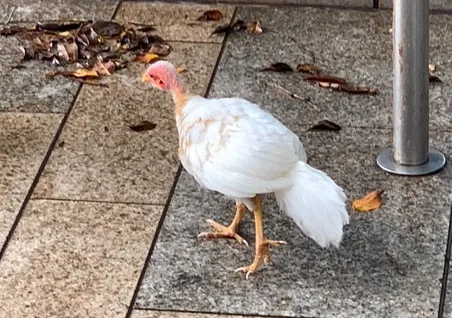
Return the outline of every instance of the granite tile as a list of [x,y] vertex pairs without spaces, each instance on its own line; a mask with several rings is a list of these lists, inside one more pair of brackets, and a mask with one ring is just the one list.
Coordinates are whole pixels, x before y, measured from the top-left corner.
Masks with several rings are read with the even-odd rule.
[[110,20],[118,4],[119,0],[79,0],[75,1],[71,0],[42,0],[38,1],[32,0],[3,0],[3,6],[15,7],[15,11],[11,17],[11,21],[16,22],[29,22],[67,20],[103,19]]
[[[149,85],[141,83],[141,75],[144,70],[144,65],[132,63],[129,68],[114,74],[107,79],[108,88],[85,86],[82,90],[75,106],[58,142],[63,144],[54,151],[35,191],[34,197],[48,198],[165,204],[166,200],[179,164],[177,153],[177,136],[173,108],[173,102],[169,94],[155,90]],[[199,44],[173,43],[173,52],[169,55],[168,60],[179,66],[184,66],[189,70],[181,76],[191,92],[204,95],[220,49],[220,44]],[[138,133],[129,129],[128,124],[136,124],[146,119],[158,125],[154,130]]]
[[256,318],[258,317],[244,316],[240,316],[220,315],[214,314],[216,315],[196,313],[180,312],[163,312],[159,311],[141,310],[133,310],[131,318]]
[[[259,18],[268,31],[256,37],[243,33],[235,33],[230,36],[212,88],[210,96],[215,97],[237,96],[246,98],[261,105],[279,117],[297,117],[299,125],[306,129],[320,120],[327,118],[342,126],[357,127],[388,128],[392,127],[392,38],[388,32],[392,19],[390,11],[377,11],[367,12],[356,10],[347,10],[310,8],[239,7],[236,18],[246,20]],[[437,66],[437,73],[445,82],[440,85],[432,85],[430,91],[431,128],[452,128],[452,109],[449,100],[452,93],[452,60],[447,49],[447,43],[452,43],[452,32],[447,32],[452,26],[452,15],[432,15],[431,41],[430,58]],[[325,74],[342,77],[348,80],[351,84],[378,88],[381,92],[375,96],[363,95],[355,95],[327,90],[304,82],[300,73],[286,73],[262,72],[258,71],[274,62],[284,62],[294,67],[300,63],[315,63]],[[300,96],[310,98],[311,104],[290,97],[274,85],[279,85]]]
[[8,195],[0,194],[0,221],[1,219],[0,226],[0,249],[4,243],[18,212],[20,208],[25,195],[13,194]]
[[[210,35],[215,28],[220,25],[230,23],[234,10],[233,6],[222,5],[182,4],[151,2],[124,2],[118,12],[116,20],[123,22],[151,23],[156,26],[156,30],[157,34],[166,40],[171,41],[211,42],[221,43],[224,40],[222,35]],[[219,21],[197,21],[197,18],[202,15],[206,10],[220,10],[223,14],[223,19]]]
[[0,113],[0,120],[1,124],[0,135],[0,194],[5,195],[25,195],[29,189],[41,163],[59,126],[62,119],[62,115],[52,114],[16,114]]
[[41,201],[31,200],[0,264],[0,301],[2,309],[2,317],[59,317],[63,318],[84,317],[124,317],[142,268],[163,207],[157,206]]
[[0,75],[2,79],[0,83],[0,94],[2,97],[0,101],[0,112],[27,112],[31,113],[35,112],[44,113],[65,113],[70,106],[74,98],[79,85],[78,83],[66,78],[60,77],[56,77],[53,79],[47,79],[44,74],[53,68],[50,63],[39,61],[28,61],[22,64],[26,68],[12,68],[20,62],[21,56],[17,54],[9,54],[5,55],[0,55]]
[[[313,6],[331,6],[350,7],[354,7],[373,8],[373,0],[202,0],[199,2],[206,3],[225,3],[245,5],[277,5],[281,6],[288,5]],[[182,0],[179,2],[193,2],[190,0]]]
[[[345,229],[344,239],[339,249],[321,249],[311,240],[305,237],[292,221],[280,212],[272,195],[266,196],[264,202],[264,224],[267,237],[288,242],[288,246],[273,248],[271,264],[246,280],[243,273],[234,273],[234,269],[252,262],[254,251],[231,241],[199,241],[196,234],[209,228],[204,219],[212,218],[227,225],[234,214],[234,203],[220,194],[202,189],[184,170],[179,180],[137,299],[136,308],[163,310],[297,317],[433,317],[437,309],[442,271],[451,197],[449,184],[452,173],[450,167],[433,176],[412,178],[399,177],[386,174],[377,168],[375,162],[376,155],[390,142],[390,130],[345,128],[339,133],[300,133],[312,165],[325,171],[343,187],[350,200],[357,198],[377,189],[385,190],[383,206],[375,212],[357,213],[350,210],[351,222]],[[432,145],[444,151],[449,157],[452,153],[451,132],[432,133]],[[252,218],[247,216],[241,226],[240,234],[252,244],[254,232]]]

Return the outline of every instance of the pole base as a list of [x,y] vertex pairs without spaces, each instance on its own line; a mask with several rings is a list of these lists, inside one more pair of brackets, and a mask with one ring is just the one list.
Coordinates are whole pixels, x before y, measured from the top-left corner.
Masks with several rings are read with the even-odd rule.
[[407,166],[398,164],[394,161],[393,156],[392,148],[388,148],[379,154],[377,158],[377,163],[380,168],[385,171],[392,174],[410,176],[415,176],[426,175],[434,173],[440,170],[445,166],[447,161],[445,156],[440,152],[434,149],[429,148],[429,161],[423,165],[415,166]]

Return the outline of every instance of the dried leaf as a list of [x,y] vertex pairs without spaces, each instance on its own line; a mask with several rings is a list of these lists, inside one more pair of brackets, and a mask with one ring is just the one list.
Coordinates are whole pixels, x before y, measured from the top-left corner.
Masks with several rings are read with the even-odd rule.
[[183,73],[187,71],[187,68],[186,68],[182,66],[183,67],[178,67],[177,70],[178,73]]
[[97,61],[95,65],[93,66],[92,70],[96,72],[98,75],[102,76],[106,76],[110,75],[114,72],[115,68],[115,63],[111,61],[108,61],[104,63],[100,61]]
[[430,64],[429,65],[429,71],[433,73],[433,71],[434,73],[436,69],[436,65],[432,63]]
[[68,61],[70,59],[67,51],[65,47],[62,43],[57,43],[56,46],[57,53],[57,57],[59,57],[59,60],[62,59],[66,61]]
[[143,121],[136,125],[129,125],[129,128],[134,131],[136,132],[140,132],[152,130],[156,128],[156,124],[148,121],[146,120]]
[[21,46],[19,48],[23,55],[22,59],[23,61],[33,59],[35,56],[35,50],[34,52],[33,48]]
[[34,31],[36,29],[33,27],[31,28],[15,26],[10,26],[12,27],[7,27],[0,30],[0,36],[11,36],[19,33],[26,32]]
[[270,65],[270,66],[263,69],[260,71],[265,71],[284,72],[293,72],[293,70],[290,66],[285,63],[277,62],[279,63],[274,63]]
[[372,192],[361,198],[353,201],[352,205],[355,211],[362,212],[366,212],[374,210],[378,208],[382,205],[382,201],[381,196],[384,192],[384,190],[379,190],[381,191],[376,191]]
[[340,126],[335,123],[328,120],[322,120],[307,130],[310,131],[339,131],[341,130],[341,126]]
[[[305,81],[322,83],[326,83],[333,84],[331,83],[342,84],[346,84],[346,80],[342,78],[326,76],[320,76],[317,75],[313,76],[309,76],[304,79]],[[323,88],[325,84],[321,84],[321,85]]]
[[376,88],[362,87],[358,87],[352,86],[345,84],[339,84],[336,89],[333,86],[333,90],[341,91],[346,92],[352,94],[359,94],[370,95],[374,95],[378,93],[378,89]]
[[156,54],[160,56],[166,56],[170,54],[172,48],[171,47],[171,46],[165,43],[154,43],[150,48],[147,53],[152,54]]
[[83,22],[63,23],[47,23],[43,24],[37,23],[35,29],[36,30],[38,31],[43,30],[51,31],[62,32],[79,29],[80,27],[87,22],[83,21]]
[[246,23],[242,20],[238,20],[235,22],[230,24],[222,25],[218,26],[212,33],[211,35],[216,34],[227,34],[247,29],[247,27]]
[[298,64],[296,68],[296,69],[298,72],[307,73],[314,75],[318,75],[319,74],[319,70],[318,69],[315,65],[307,63],[303,64]]
[[64,45],[70,61],[77,61],[78,59],[79,53],[78,46],[75,41],[71,40],[72,41],[66,42],[65,41]]
[[436,75],[432,74],[429,74],[429,82],[432,83],[443,83],[442,79]]
[[259,21],[257,20],[256,20],[252,22],[247,26],[247,30],[253,34],[258,35],[262,33],[263,32],[262,27]]
[[99,75],[95,70],[83,69],[78,69],[73,72],[72,73],[73,76],[78,78],[93,77],[98,77]]
[[220,11],[216,10],[209,10],[205,12],[204,12],[202,16],[201,16],[196,20],[201,21],[218,21],[222,19],[223,18],[223,14]]
[[120,24],[116,22],[110,21],[96,21],[93,25],[92,23],[92,28],[99,36],[112,37],[120,35],[125,29],[125,27]]
[[141,56],[136,56],[135,61],[142,63],[148,64],[158,59],[160,57],[156,54],[153,53],[149,53]]

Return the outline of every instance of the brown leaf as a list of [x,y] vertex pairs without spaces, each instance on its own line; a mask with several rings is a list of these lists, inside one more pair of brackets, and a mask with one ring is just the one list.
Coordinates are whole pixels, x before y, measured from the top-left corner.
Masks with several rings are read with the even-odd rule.
[[70,61],[77,61],[79,55],[78,46],[74,40],[70,40],[72,41],[65,42],[64,45]]
[[[304,79],[305,81],[323,83],[327,83],[346,84],[346,80],[342,78],[326,76],[320,76],[316,75],[314,76],[309,76]],[[322,84],[322,87],[325,87],[324,84]]]
[[0,30],[0,36],[10,36],[14,35],[18,33],[34,31],[35,29],[34,27],[28,28],[27,27],[11,26],[12,27],[7,27]]
[[96,72],[98,75],[103,76],[107,76],[112,74],[115,70],[115,63],[111,61],[108,61],[104,63],[100,61],[97,61],[95,65],[93,66],[92,70]]
[[133,60],[142,63],[148,64],[159,59],[159,56],[157,54],[151,53],[150,53],[143,55],[139,56],[135,56],[137,57]]
[[339,131],[341,130],[341,126],[340,126],[335,123],[328,120],[322,120],[307,130],[310,131]]
[[442,79],[436,75],[430,74],[429,75],[429,82],[432,83],[443,83]]
[[298,64],[296,68],[296,69],[298,72],[307,73],[314,75],[318,75],[319,74],[319,70],[318,69],[315,65],[307,63],[303,64]]
[[57,43],[56,46],[57,53],[57,57],[59,57],[59,59],[62,59],[66,61],[70,61],[68,60],[70,59],[67,51],[63,43]]
[[359,199],[354,200],[352,204],[354,210],[360,212],[366,212],[374,210],[378,208],[382,205],[382,201],[381,196],[384,192],[384,190],[380,190],[378,191],[374,191]]
[[110,21],[96,21],[91,27],[99,36],[112,37],[120,35],[125,29],[126,28],[122,25],[116,22]]
[[82,22],[60,23],[47,23],[43,24],[37,23],[35,28],[37,31],[44,30],[50,31],[63,32],[73,30],[75,30],[79,28],[85,23],[87,22],[83,21]]
[[23,61],[28,60],[35,58],[35,52],[33,48],[21,46],[19,48],[23,55],[22,59]]
[[242,20],[238,20],[235,22],[230,24],[222,25],[218,26],[212,33],[211,35],[216,34],[227,34],[247,29],[247,27],[246,23]]
[[136,125],[129,125],[129,128],[134,131],[136,132],[140,132],[152,130],[156,128],[156,124],[148,121],[146,120],[143,121]]
[[165,43],[154,43],[147,52],[149,54],[156,54],[160,56],[166,56],[170,54],[172,48],[171,47],[171,46]]
[[285,63],[278,62],[270,65],[270,66],[263,69],[260,71],[266,71],[283,72],[293,72],[293,70],[290,66]]
[[204,12],[202,16],[201,16],[196,20],[201,21],[218,21],[222,19],[223,18],[223,14],[220,11],[216,10],[209,10],[205,12]]
[[259,21],[257,20],[256,20],[252,22],[247,26],[247,30],[253,34],[258,35],[262,33],[263,32],[262,27]]
[[76,71],[72,72],[72,75],[78,78],[93,77],[98,77],[99,75],[95,70],[83,69],[77,69]]

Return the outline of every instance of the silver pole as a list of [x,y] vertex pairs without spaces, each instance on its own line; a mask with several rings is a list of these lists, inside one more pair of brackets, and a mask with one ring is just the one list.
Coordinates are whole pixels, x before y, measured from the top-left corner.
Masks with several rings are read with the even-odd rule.
[[391,173],[403,175],[423,175],[435,172],[443,168],[446,163],[444,155],[433,149],[429,149],[429,72],[428,68],[429,60],[429,0],[393,0],[393,137],[393,148],[387,149],[380,154],[377,159],[378,166],[384,170]]

